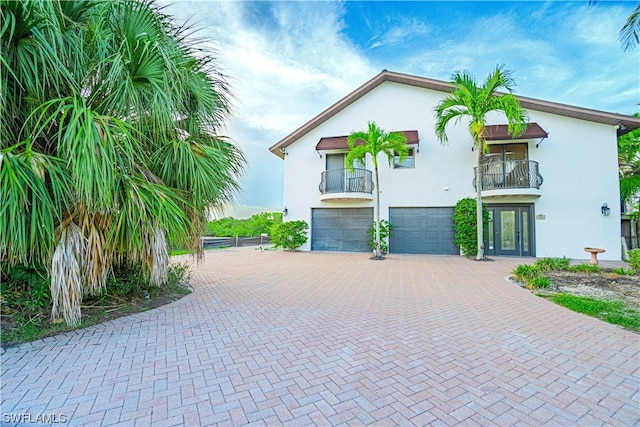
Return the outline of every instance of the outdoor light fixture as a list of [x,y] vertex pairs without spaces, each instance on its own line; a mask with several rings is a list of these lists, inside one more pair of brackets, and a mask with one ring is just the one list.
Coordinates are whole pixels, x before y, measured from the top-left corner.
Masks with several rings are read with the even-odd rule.
[[606,202],[601,206],[601,212],[603,216],[609,216],[610,212],[610,208],[608,206]]
[[283,216],[287,216],[288,214],[288,209],[285,207],[284,206],[283,212]]

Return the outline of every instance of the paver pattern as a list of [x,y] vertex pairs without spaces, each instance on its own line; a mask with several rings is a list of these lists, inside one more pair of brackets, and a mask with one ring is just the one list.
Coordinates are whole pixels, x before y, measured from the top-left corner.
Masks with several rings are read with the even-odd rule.
[[1,409],[3,426],[54,416],[68,425],[168,426],[173,425],[430,425],[640,425],[640,338],[636,334],[556,306],[508,282],[505,277],[522,259],[499,258],[485,264],[451,256],[392,255],[385,261],[370,261],[367,254],[333,253],[290,253],[243,248],[211,252],[192,272],[194,293],[168,306],[10,349],[2,353]]

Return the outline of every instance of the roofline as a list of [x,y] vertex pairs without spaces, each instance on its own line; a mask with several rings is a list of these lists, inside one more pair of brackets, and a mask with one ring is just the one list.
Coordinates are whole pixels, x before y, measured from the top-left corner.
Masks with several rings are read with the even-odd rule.
[[[279,157],[284,158],[283,150],[301,137],[343,110],[378,86],[387,81],[449,93],[453,87],[452,83],[417,76],[383,70],[383,71],[331,106],[269,148],[271,152]],[[516,95],[521,104],[525,109],[546,112],[567,117],[615,126],[622,124],[617,131],[618,137],[633,130],[640,128],[640,118],[626,115],[607,112]]]

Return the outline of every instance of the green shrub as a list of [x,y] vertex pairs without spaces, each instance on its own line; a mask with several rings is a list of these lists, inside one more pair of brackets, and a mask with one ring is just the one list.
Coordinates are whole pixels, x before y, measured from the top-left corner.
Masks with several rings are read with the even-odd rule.
[[297,221],[289,221],[273,225],[271,228],[271,241],[274,245],[274,247],[281,247],[288,250],[296,250],[308,240],[307,234],[308,230],[308,225],[305,221],[299,220]]
[[629,258],[630,258],[627,262],[634,270],[639,271],[640,269],[640,249],[634,249],[629,251],[628,250]]
[[190,274],[189,265],[185,263],[181,264],[173,264],[169,266],[167,280],[167,285],[171,287],[179,285],[184,282],[188,282],[190,279]]
[[[472,198],[464,198],[457,202],[454,212],[454,223],[455,235],[454,240],[455,244],[459,246],[463,254],[470,257],[476,255],[478,247],[477,236],[477,225],[476,200]],[[483,230],[485,241],[487,234],[489,215],[486,205],[483,205]]]
[[531,280],[540,276],[540,270],[538,266],[534,265],[521,264],[516,267],[512,272],[517,279],[523,282],[527,283]]
[[[392,226],[388,221],[384,219],[380,221],[380,232],[381,246],[381,250],[383,254],[387,254],[389,249],[388,242],[389,237],[391,232]],[[371,228],[369,232],[370,241],[369,242],[373,252],[376,250],[376,222],[374,221]]]
[[47,307],[51,306],[51,296],[49,282],[49,277],[46,268],[40,265],[20,265],[2,270],[0,292],[3,312],[10,312],[21,311],[34,312]]
[[143,274],[141,264],[124,264],[113,266],[112,273],[107,279],[106,290],[107,295],[115,296],[123,299],[134,296],[138,297],[142,296],[144,291],[150,288],[150,284],[147,275]]
[[[151,284],[147,274],[143,273],[142,266],[138,263],[133,264],[127,264],[117,265],[113,267],[112,274],[108,277],[107,282],[105,299],[114,296],[123,299],[142,297],[148,292],[157,287]],[[167,282],[161,285],[172,287],[179,285],[182,281],[188,281],[190,276],[188,264],[171,264],[168,269]]]
[[599,265],[584,264],[583,262],[583,264],[579,264],[575,265],[569,267],[569,271],[575,272],[594,273],[598,273],[601,271]]
[[536,260],[535,265],[542,271],[555,271],[568,270],[570,263],[570,259],[565,257],[560,258],[543,258]]
[[626,269],[623,267],[619,267],[621,268],[613,269],[612,271],[617,274],[621,275],[625,275],[630,276],[636,275],[636,270],[632,269]]
[[[546,288],[550,286],[552,282],[549,278],[541,275],[542,271],[539,265],[536,264],[532,265],[522,264],[517,266],[512,272],[516,278],[518,280],[525,283],[528,288],[538,289],[539,288]],[[542,264],[546,266],[548,264]]]
[[537,289],[540,288],[546,288],[550,286],[552,282],[549,278],[542,276],[538,277],[536,277],[531,279],[527,282],[527,286]]

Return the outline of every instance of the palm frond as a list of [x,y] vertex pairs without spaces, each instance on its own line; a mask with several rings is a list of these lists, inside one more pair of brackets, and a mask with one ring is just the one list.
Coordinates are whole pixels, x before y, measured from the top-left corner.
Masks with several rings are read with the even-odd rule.
[[190,205],[188,201],[178,195],[170,187],[150,182],[141,176],[124,176],[118,181],[116,205],[118,209],[114,214],[112,226],[107,237],[107,244],[114,246],[114,256],[119,262],[126,258],[136,262],[142,262],[149,271],[153,262],[145,249],[148,245],[145,240],[154,233],[155,227],[160,227],[164,230],[168,244],[172,246],[177,246],[190,241],[190,223],[186,207]]
[[632,49],[640,43],[640,4],[636,6],[636,7],[628,17],[626,22],[619,32],[619,36],[618,38],[622,45],[625,51]]
[[492,97],[488,106],[488,111],[498,111],[504,113],[508,122],[508,132],[515,138],[516,138],[526,131],[528,125],[527,122],[529,118],[527,111],[521,106],[519,101],[513,94],[502,94],[504,95]]
[[621,177],[619,182],[620,188],[620,198],[623,202],[627,202],[637,196],[637,195],[640,190],[640,175],[628,175],[630,176]]
[[37,263],[47,263],[55,240],[55,227],[61,220],[64,213],[68,210],[72,185],[63,165],[58,159],[34,151],[28,141],[23,152],[16,154],[15,150],[24,144],[15,145],[12,150],[0,150],[0,258],[11,265]]
[[98,295],[106,290],[106,284],[108,275],[111,270],[113,258],[113,245],[107,245],[106,234],[111,227],[111,217],[106,215],[89,212],[80,205],[74,215],[74,219],[80,229],[85,239],[84,251],[82,255],[83,265],[83,290],[90,295]]

